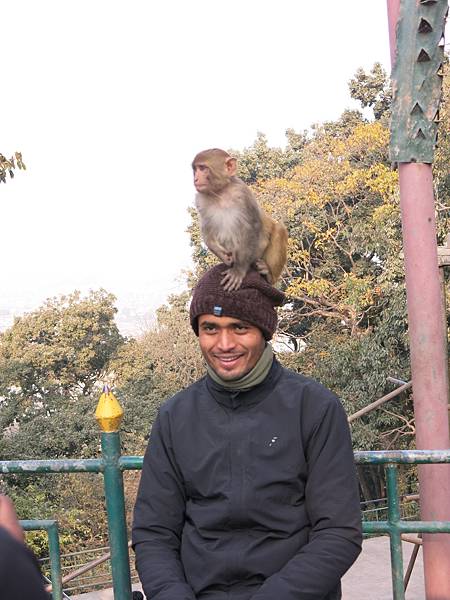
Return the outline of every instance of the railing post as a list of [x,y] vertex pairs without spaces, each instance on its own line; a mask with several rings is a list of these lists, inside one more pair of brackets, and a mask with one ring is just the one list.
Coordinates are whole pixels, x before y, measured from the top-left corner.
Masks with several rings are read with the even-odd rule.
[[61,563],[60,554],[60,548],[58,526],[56,522],[55,522],[49,526],[48,531],[49,553],[51,568],[52,596],[53,600],[62,600],[63,596]]
[[388,515],[390,542],[392,579],[393,585],[393,596],[394,600],[404,600],[403,567],[403,562],[401,540],[401,532],[399,528],[400,516],[400,512],[397,479],[397,466],[392,464],[386,466],[386,476],[388,499]]
[[114,594],[114,600],[131,600],[132,596],[128,549],[124,494],[122,471],[119,466],[120,452],[120,436],[118,431],[123,415],[123,411],[118,402],[106,385],[100,398],[95,415],[102,429],[101,440],[102,453],[104,462],[104,481],[105,499],[108,521],[109,538],[111,554],[111,564]]
[[49,558],[50,562],[51,586],[52,600],[63,600],[62,574],[58,524],[56,520],[21,520],[20,523],[22,527],[25,531],[41,530],[45,530],[48,536]]

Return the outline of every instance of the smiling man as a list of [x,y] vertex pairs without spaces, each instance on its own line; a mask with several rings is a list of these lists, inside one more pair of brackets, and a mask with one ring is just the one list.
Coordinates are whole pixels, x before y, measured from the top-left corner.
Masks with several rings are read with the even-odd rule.
[[340,579],[359,554],[361,546],[361,530],[358,492],[350,436],[345,413],[338,399],[316,381],[283,368],[275,358],[269,341],[275,332],[277,321],[276,307],[282,304],[285,296],[255,271],[249,271],[238,291],[226,292],[220,284],[225,268],[223,264],[208,271],[194,288],[190,311],[191,323],[207,365],[207,375],[163,404],[153,427],[144,462],[134,515],[133,538],[137,568],[147,598],[153,600],[337,600],[341,598]]

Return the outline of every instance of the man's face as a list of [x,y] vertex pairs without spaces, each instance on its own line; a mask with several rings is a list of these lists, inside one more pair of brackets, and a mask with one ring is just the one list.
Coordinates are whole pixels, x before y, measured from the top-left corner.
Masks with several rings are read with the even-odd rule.
[[208,314],[199,316],[198,320],[199,328],[199,342],[202,353],[207,363],[222,379],[230,381],[240,378],[253,369],[265,349],[265,340],[261,331],[256,327],[244,321],[229,317],[218,317]]

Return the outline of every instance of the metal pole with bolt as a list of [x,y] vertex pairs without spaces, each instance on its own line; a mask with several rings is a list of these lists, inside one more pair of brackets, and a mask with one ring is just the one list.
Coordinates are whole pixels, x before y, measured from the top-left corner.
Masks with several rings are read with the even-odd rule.
[[111,565],[113,582],[114,600],[131,600],[132,596],[125,511],[123,479],[122,472],[119,465],[120,453],[120,435],[118,430],[123,417],[123,410],[115,397],[106,385],[97,405],[95,416],[102,430],[101,439],[102,454],[104,462],[104,481],[105,499],[108,521],[109,538],[111,554]]

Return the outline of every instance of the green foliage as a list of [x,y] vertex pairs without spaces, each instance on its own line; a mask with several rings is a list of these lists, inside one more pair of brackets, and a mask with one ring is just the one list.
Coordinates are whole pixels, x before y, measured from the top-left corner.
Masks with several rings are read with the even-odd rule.
[[[114,321],[115,309],[113,296],[100,289],[84,298],[77,292],[69,296],[49,300],[39,309],[16,320],[12,327],[0,335],[0,424],[3,434],[0,440],[0,455],[6,460],[73,457],[84,458],[95,456],[99,450],[99,431],[94,414],[100,391],[96,386],[101,378],[108,372],[110,362],[124,342]],[[20,518],[57,518],[61,528],[61,543],[64,551],[74,550],[82,541],[105,540],[106,532],[101,481],[86,474],[76,479],[66,476],[10,476],[3,481],[3,485],[14,500]],[[46,535],[41,532],[29,533],[30,543],[39,556],[46,551]]]
[[99,395],[94,395],[74,398],[53,397],[53,407],[48,414],[43,413],[39,408],[26,413],[26,419],[16,413],[14,423],[6,431],[0,443],[0,451],[4,460],[49,458],[88,458],[98,453],[99,437],[99,430],[94,417],[95,410]]
[[450,204],[450,100],[450,62],[447,56],[443,68],[444,75],[442,99],[439,111],[439,116],[438,139],[433,168],[433,173],[438,211],[448,213]]
[[357,125],[367,122],[360,111],[354,110],[346,109],[337,121],[331,121],[320,124],[315,124],[312,126],[312,130],[316,139],[326,135],[337,137],[341,139],[346,139],[352,132]]
[[379,119],[389,116],[392,94],[389,80],[386,73],[380,63],[376,62],[368,74],[361,68],[358,69],[353,79],[349,80],[349,90],[352,98],[359,101],[363,108],[369,107],[372,108],[375,119]]
[[94,424],[92,416],[96,403],[95,385],[106,372],[110,361],[124,341],[114,321],[115,309],[113,296],[101,290],[83,298],[77,292],[66,297],[48,300],[40,309],[16,319],[12,327],[0,335],[0,394],[2,401],[0,408],[0,424],[4,434],[0,441],[3,455],[13,458],[56,457],[83,455],[92,451]]
[[123,341],[114,321],[116,310],[113,304],[115,297],[100,289],[83,299],[77,291],[70,295],[48,300],[40,309],[16,319],[12,327],[0,335],[0,394],[21,399],[25,408],[41,412],[51,410],[53,397],[68,396],[89,395],[95,383],[101,376],[107,366],[109,361]]
[[243,151],[229,150],[229,153],[238,158],[238,175],[248,184],[252,184],[260,181],[284,176],[295,166],[300,162],[302,151],[307,139],[307,132],[297,133],[291,129],[287,129],[286,134],[288,143],[286,149],[274,148],[269,148],[266,136],[263,133],[259,132],[255,141],[252,146]]
[[319,323],[327,321],[328,325],[355,335],[370,325],[379,310],[382,292],[378,279],[390,268],[391,255],[386,252],[389,248],[399,251],[400,218],[396,194],[397,176],[387,166],[388,133],[380,123],[358,123],[344,141],[324,132],[311,140],[303,150],[303,160],[293,171],[289,179],[276,179],[261,183],[257,189],[260,200],[266,210],[286,223],[290,236],[288,267],[289,276],[284,281],[287,294],[293,299],[294,309],[288,313],[284,324],[292,335],[305,337]]
[[[107,522],[104,507],[104,498],[102,477],[98,475],[86,473],[87,474],[47,475],[36,477],[28,475],[15,477],[8,483],[7,492],[14,502],[18,516],[23,519],[56,519],[58,523],[60,543],[62,553],[72,552],[87,546],[98,546],[107,544]],[[48,537],[45,531],[33,531],[26,534],[27,542],[38,557],[48,556]]]

